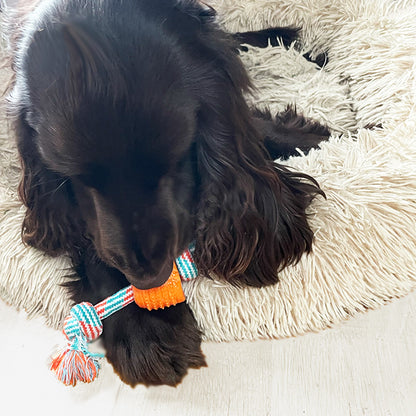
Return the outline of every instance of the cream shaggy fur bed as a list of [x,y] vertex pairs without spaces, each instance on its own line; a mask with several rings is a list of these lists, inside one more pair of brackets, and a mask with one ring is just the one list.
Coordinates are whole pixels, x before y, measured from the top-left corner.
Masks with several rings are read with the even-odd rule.
[[[258,90],[249,100],[258,106],[268,106],[274,111],[282,110],[288,103],[296,103],[298,110],[327,124],[333,133],[329,141],[321,144],[321,149],[290,159],[290,165],[315,177],[326,193],[327,199],[318,198],[310,209],[310,223],[315,233],[314,251],[297,265],[283,271],[279,285],[261,289],[237,289],[216,280],[200,279],[185,285],[186,296],[207,339],[220,341],[225,340],[287,337],[321,329],[410,292],[416,284],[416,0],[218,0],[209,2],[218,10],[221,23],[231,31],[251,30],[283,25],[301,26],[302,50],[277,48],[251,49],[242,56]],[[19,172],[15,148],[2,115],[0,142],[0,295],[5,301],[34,314],[44,314],[49,325],[58,326],[70,308],[70,303],[59,283],[63,281],[68,265],[66,258],[50,259],[33,249],[24,247],[20,240],[20,226],[24,210],[15,195]],[[325,51],[329,59],[323,70],[304,59],[301,54],[308,51],[315,55]]]

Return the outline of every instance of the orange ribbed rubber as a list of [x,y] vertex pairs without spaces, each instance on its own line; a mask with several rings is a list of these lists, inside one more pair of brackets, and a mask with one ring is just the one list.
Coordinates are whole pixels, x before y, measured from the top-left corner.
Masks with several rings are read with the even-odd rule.
[[172,272],[169,278],[162,286],[146,290],[141,290],[133,287],[134,300],[137,305],[142,308],[146,308],[149,310],[153,310],[172,306],[185,301],[185,296],[182,289],[181,280],[176,264],[174,263]]

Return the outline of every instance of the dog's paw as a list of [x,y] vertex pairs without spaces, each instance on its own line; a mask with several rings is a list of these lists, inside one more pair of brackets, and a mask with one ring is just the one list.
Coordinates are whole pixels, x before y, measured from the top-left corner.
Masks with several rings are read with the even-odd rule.
[[176,386],[183,379],[189,368],[198,368],[206,365],[205,358],[201,351],[201,335],[194,318],[188,306],[183,303],[163,310],[151,311],[139,308],[135,305],[130,305],[104,321],[104,328],[103,337],[107,353],[107,358],[122,381],[133,387],[138,384],[151,385],[165,385]]

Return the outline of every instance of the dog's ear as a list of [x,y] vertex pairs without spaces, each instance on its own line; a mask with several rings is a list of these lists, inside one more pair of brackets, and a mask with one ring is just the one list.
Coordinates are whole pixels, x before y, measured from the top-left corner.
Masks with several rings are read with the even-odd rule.
[[197,217],[196,250],[196,260],[201,271],[206,274],[211,273],[234,284],[242,283],[258,287],[278,282],[277,273],[287,265],[297,263],[304,252],[311,251],[313,233],[308,224],[305,210],[315,196],[322,193],[316,181],[304,174],[296,173],[276,164],[267,158],[267,152],[262,146],[258,133],[251,124],[249,112],[242,101],[235,107],[238,111],[229,111],[233,106],[228,103],[217,111],[215,115],[202,111],[200,117],[200,135],[198,139],[198,161],[202,184],[201,197]]
[[18,191],[21,199],[27,208],[23,223],[22,232],[23,241],[27,244],[46,252],[51,256],[74,250],[81,240],[81,226],[80,218],[69,180],[62,177],[47,168],[42,161],[36,145],[36,131],[27,124],[24,112],[22,112],[15,122],[15,126],[22,169],[22,173]]

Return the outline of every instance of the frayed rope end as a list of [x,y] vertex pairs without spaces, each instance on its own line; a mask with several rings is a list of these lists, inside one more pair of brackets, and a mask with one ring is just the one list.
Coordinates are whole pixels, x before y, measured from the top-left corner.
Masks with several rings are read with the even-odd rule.
[[68,386],[70,385],[75,386],[77,381],[89,383],[95,380],[98,374],[100,368],[99,359],[103,357],[103,355],[90,353],[86,348],[86,341],[78,338],[75,341],[65,349],[56,355],[51,361],[50,368],[55,374],[58,379],[64,384]]

